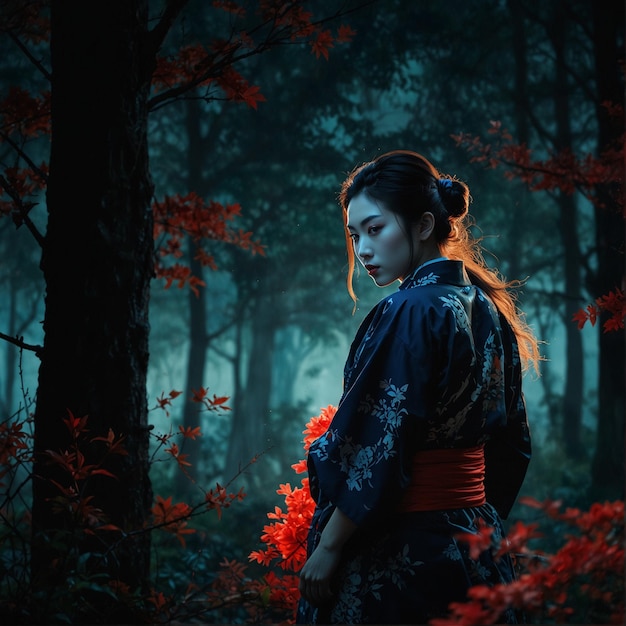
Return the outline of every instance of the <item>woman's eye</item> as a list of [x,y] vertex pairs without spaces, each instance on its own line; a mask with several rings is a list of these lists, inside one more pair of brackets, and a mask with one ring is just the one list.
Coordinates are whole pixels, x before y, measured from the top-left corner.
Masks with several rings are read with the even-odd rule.
[[352,240],[354,244],[355,243],[358,241],[358,235],[355,233],[350,233],[349,236]]
[[371,226],[368,230],[368,234],[373,235],[377,234],[381,229],[381,226]]

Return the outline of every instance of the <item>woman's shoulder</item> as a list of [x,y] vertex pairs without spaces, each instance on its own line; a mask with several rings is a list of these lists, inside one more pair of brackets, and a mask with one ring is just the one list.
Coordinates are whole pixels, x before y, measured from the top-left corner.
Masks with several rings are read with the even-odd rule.
[[445,314],[445,300],[455,291],[456,287],[441,283],[434,283],[419,288],[399,290],[381,299],[371,312],[370,319],[379,322],[384,321],[386,326],[410,321],[414,324],[418,318],[432,319]]

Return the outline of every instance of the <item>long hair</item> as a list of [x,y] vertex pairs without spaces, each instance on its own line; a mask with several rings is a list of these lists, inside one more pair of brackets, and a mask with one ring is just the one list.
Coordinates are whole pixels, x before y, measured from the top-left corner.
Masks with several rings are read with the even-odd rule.
[[469,209],[471,198],[467,184],[453,177],[442,175],[423,155],[407,150],[397,150],[380,155],[374,159],[355,168],[348,176],[342,185],[339,196],[339,200],[343,213],[348,261],[347,289],[355,304],[357,299],[353,286],[355,259],[353,244],[347,226],[347,210],[351,199],[362,193],[398,216],[412,246],[412,226],[418,222],[424,212],[431,212],[435,218],[434,237],[442,252],[451,259],[462,260],[472,283],[481,288],[491,299],[513,329],[518,342],[521,360],[525,368],[531,363],[537,372],[540,358],[537,339],[525,320],[524,313],[517,307],[517,290],[522,284],[520,280],[506,281],[497,270],[486,265],[480,241],[471,236]]

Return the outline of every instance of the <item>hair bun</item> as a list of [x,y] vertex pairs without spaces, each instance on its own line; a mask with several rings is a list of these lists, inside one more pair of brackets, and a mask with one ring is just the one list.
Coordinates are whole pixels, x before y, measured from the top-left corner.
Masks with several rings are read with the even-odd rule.
[[469,189],[467,185],[461,181],[455,179],[442,177],[437,180],[437,188],[443,204],[449,216],[455,218],[461,218],[468,212],[470,200]]

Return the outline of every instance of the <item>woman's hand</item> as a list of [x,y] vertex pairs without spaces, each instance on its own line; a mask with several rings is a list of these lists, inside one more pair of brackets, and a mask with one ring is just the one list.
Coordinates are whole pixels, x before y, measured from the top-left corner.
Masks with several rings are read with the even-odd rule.
[[322,533],[319,544],[309,557],[302,569],[300,575],[299,591],[304,599],[314,606],[320,606],[330,601],[334,594],[331,588],[331,581],[340,561],[342,548],[345,543],[355,530],[356,526],[342,511],[336,508]]
[[300,574],[299,590],[303,598],[316,607],[328,602],[332,599],[333,595],[331,588],[331,583],[333,575],[339,563],[341,555],[341,551],[337,549],[329,549],[320,544],[313,552],[303,567]]

